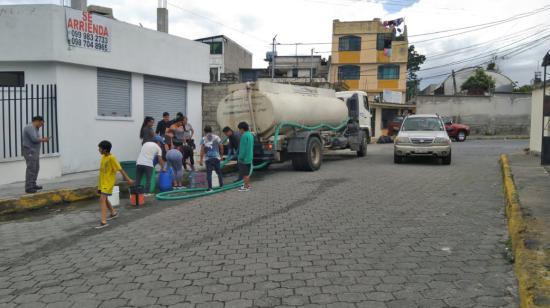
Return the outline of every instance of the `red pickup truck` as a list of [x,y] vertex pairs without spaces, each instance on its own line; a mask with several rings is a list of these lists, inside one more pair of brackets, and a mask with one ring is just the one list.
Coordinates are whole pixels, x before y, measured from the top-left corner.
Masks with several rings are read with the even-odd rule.
[[444,120],[445,127],[450,138],[452,138],[459,142],[462,142],[466,140],[467,136],[469,136],[470,132],[470,130],[469,126],[462,124],[454,123],[452,119],[449,117],[443,117],[443,122]]
[[395,116],[392,120],[388,121],[387,127],[388,131],[388,136],[396,136],[399,131],[401,127],[401,125],[404,119],[404,116]]

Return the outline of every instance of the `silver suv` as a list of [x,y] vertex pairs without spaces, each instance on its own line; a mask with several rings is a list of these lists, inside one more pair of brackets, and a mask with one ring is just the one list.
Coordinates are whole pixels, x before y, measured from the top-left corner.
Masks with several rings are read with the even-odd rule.
[[447,165],[451,164],[451,141],[445,129],[445,127],[439,115],[425,114],[423,115],[411,115],[405,118],[402,124],[394,143],[394,163],[398,164],[404,162],[407,157],[422,156],[428,156],[436,158],[441,158],[443,164]]

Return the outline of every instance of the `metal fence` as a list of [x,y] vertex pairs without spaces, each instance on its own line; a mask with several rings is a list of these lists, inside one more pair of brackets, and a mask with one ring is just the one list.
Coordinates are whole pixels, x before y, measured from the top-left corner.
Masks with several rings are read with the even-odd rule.
[[49,84],[47,85],[26,85],[23,87],[0,87],[1,118],[0,137],[2,142],[0,161],[14,159],[22,157],[21,148],[23,128],[32,121],[33,116],[40,115],[44,117],[45,123],[43,127],[40,131],[43,137],[50,137],[50,141],[42,144],[42,154],[53,154],[59,152],[58,129],[57,104],[57,89],[56,85]]

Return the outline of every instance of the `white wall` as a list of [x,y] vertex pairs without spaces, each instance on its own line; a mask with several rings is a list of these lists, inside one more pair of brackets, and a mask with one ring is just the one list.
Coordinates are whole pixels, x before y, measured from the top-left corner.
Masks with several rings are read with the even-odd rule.
[[187,96],[188,101],[187,108],[187,115],[190,123],[193,127],[195,131],[194,139],[197,146],[197,148],[202,137],[203,122],[202,121],[202,84],[194,82],[187,82]]
[[112,45],[110,52],[105,52],[68,46],[65,23],[65,10],[74,11],[73,9],[51,4],[52,5],[11,5],[1,6],[0,23],[0,61],[54,61],[109,68],[138,73],[199,82],[209,83],[209,45],[182,38],[165,33],[147,29],[111,19],[93,15],[94,22],[100,22],[109,27]]
[[489,135],[501,134],[520,135],[529,135],[531,111],[531,94],[520,93],[498,94],[491,96],[431,96],[419,95],[416,100],[417,110],[417,114],[432,114],[436,113],[442,116],[449,116],[462,123],[470,126],[472,134]]
[[[21,182],[25,180],[26,165],[24,160],[13,160],[11,161],[6,161],[0,162],[0,174],[3,176],[0,176],[0,185],[2,185],[17,182]],[[51,156],[47,157],[42,157],[40,160],[40,170],[38,176],[39,180],[55,178],[61,176],[61,159],[57,156]]]
[[141,144],[139,137],[139,132],[143,117],[143,74],[132,74],[131,93],[131,117],[127,118],[99,117],[97,111],[97,68],[68,64],[56,64],[58,91],[58,107],[60,151],[62,163],[63,173],[70,173],[98,169],[100,157],[97,148],[98,143],[103,140],[109,140],[113,145],[113,153],[120,161],[129,160],[136,160]]
[[48,62],[4,62],[0,61],[0,71],[25,71],[25,84],[56,84],[56,78],[55,67]]

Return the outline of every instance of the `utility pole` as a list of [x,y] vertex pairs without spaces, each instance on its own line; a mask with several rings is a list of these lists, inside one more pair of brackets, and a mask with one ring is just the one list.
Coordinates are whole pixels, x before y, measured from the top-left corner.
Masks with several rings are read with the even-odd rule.
[[313,60],[314,48],[312,48],[311,51],[310,68],[310,87],[313,83]]
[[542,62],[542,66],[544,67],[543,74],[542,104],[542,119],[541,126],[542,130],[541,141],[541,165],[550,165],[550,137],[548,133],[550,122],[549,120],[550,116],[550,111],[549,104],[546,103],[550,98],[547,100],[546,92],[547,82],[547,68],[550,64],[550,49],[545,55]]
[[455,75],[455,71],[453,69],[452,71],[453,85],[454,91],[453,95],[457,95],[457,87]]
[[276,55],[275,57],[276,51],[276,39],[277,35],[276,34],[273,38],[272,45],[272,54],[271,58],[272,70],[271,74],[272,80],[272,82],[274,82],[275,74],[275,61]]

